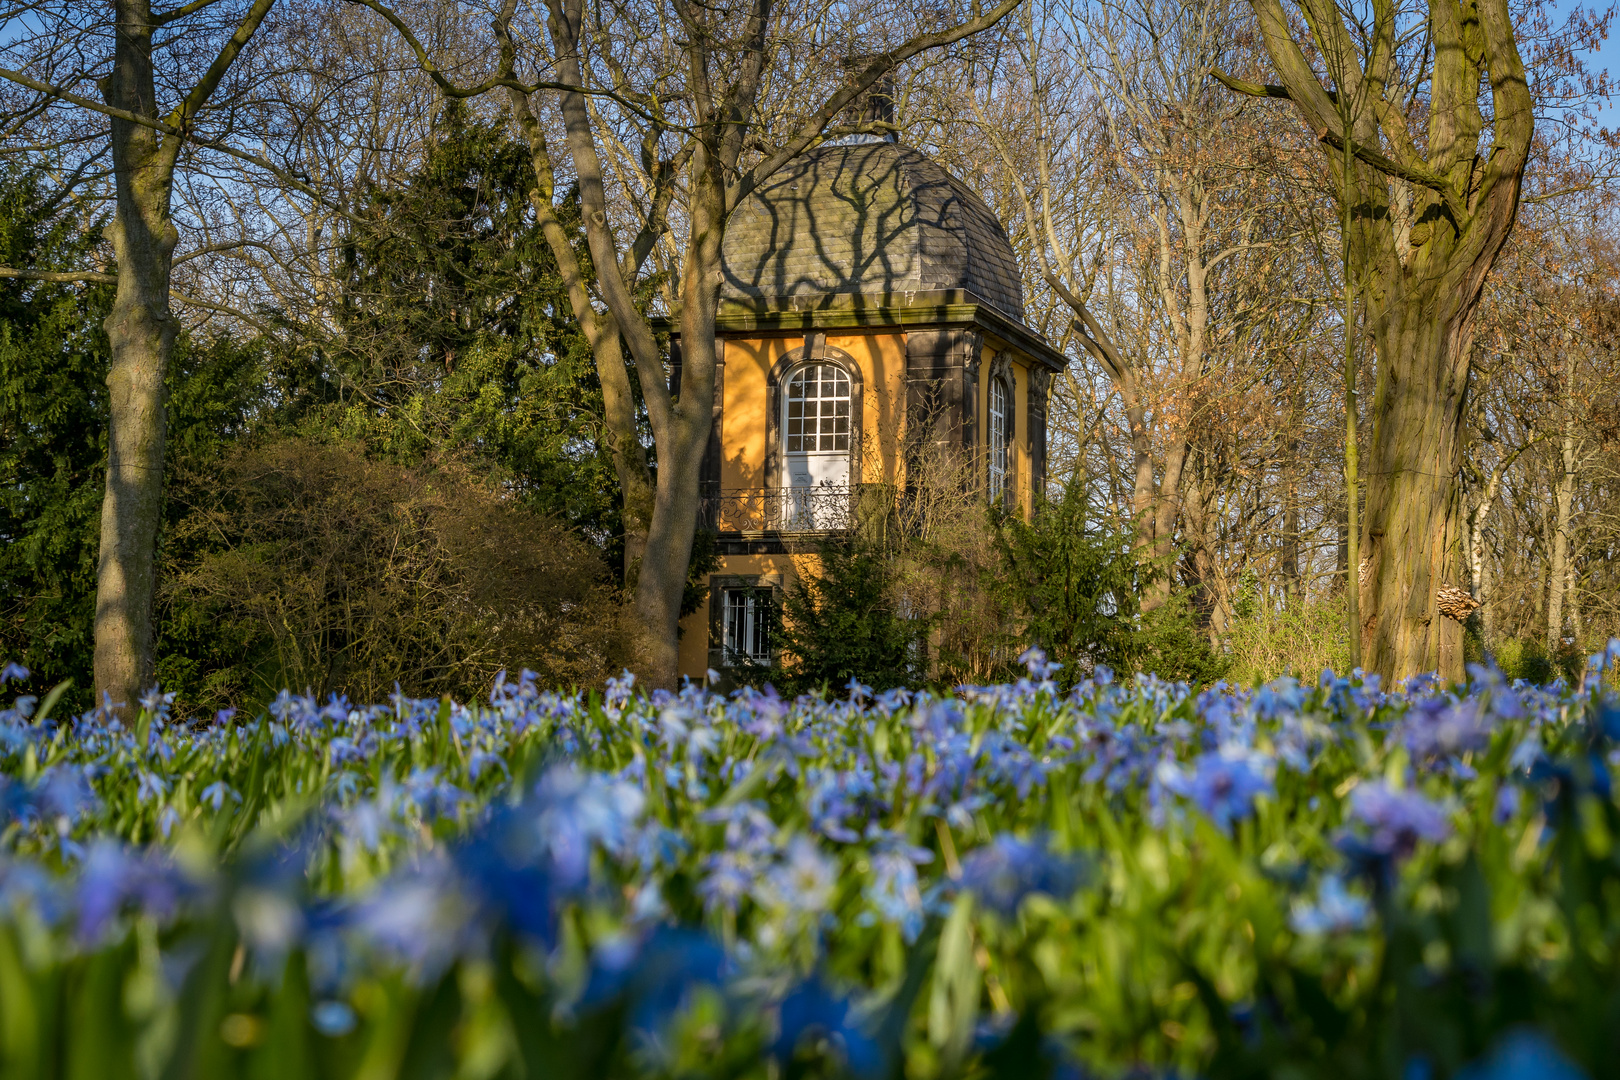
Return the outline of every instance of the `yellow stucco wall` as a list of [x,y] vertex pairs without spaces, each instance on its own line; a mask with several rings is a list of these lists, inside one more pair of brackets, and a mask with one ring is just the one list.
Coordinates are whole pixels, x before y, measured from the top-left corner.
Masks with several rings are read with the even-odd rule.
[[892,483],[898,480],[906,403],[905,376],[905,334],[889,332],[826,337],[826,345],[852,356],[859,367],[863,386],[861,480],[866,483]]
[[761,488],[765,484],[764,467],[767,399],[767,379],[772,366],[785,354],[802,343],[802,338],[775,338],[758,339],[727,339],[725,349],[725,372],[721,420],[721,442],[722,452],[721,487],[727,489]]
[[[753,339],[729,337],[726,342],[724,387],[721,417],[722,489],[758,488],[764,485],[765,438],[768,401],[767,383],[770,370],[786,353],[803,344],[802,336]],[[863,390],[861,482],[895,482],[898,476],[905,407],[905,340],[902,332],[883,332],[827,336],[826,345],[851,356],[859,369]]]
[[[722,458],[720,482],[723,489],[758,489],[764,487],[769,371],[786,353],[804,344],[802,335],[726,339],[720,439]],[[902,479],[906,388],[905,335],[900,330],[827,334],[826,345],[852,357],[859,368],[863,388],[861,481],[895,483]],[[1027,514],[1032,510],[1032,489],[1029,416],[1029,361],[1013,351],[1014,440],[1010,450],[1017,501]],[[710,624],[709,604],[681,621],[679,673],[701,680],[707,668]],[[790,577],[813,555],[753,555],[723,557],[717,575],[755,576],[775,573]],[[1008,347],[1000,342],[986,341],[979,368],[977,452],[982,457],[988,446],[988,394],[991,362]]]

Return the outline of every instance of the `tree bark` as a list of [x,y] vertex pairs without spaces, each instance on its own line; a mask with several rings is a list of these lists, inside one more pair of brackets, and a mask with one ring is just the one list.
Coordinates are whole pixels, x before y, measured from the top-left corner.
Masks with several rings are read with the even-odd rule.
[[715,330],[721,277],[721,247],[727,215],[724,181],[707,150],[698,150],[693,165],[696,181],[689,208],[690,226],[681,291],[681,368],[679,393],[670,404],[660,444],[660,481],[657,485],[648,544],[635,594],[635,613],[648,634],[646,659],[649,675],[658,685],[673,686],[678,668],[678,625],[698,516],[700,492],[697,480],[711,430],[718,352]]
[[[178,236],[169,214],[173,155],[165,153],[158,131],[124,119],[112,119],[111,149],[114,163],[116,206],[110,234],[118,267],[114,304],[105,324],[110,343],[109,394],[109,456],[101,522],[95,626],[94,683],[97,700],[110,699],[116,708],[133,706],[154,676],[152,609],[155,583],[155,553],[162,506],[165,427],[165,380],[178,328],[169,303],[171,260]],[[101,86],[108,106],[146,116],[156,117],[152,46],[154,28],[147,0],[119,0],[115,8],[118,25],[113,68]]]
[[1573,344],[1566,338],[1565,393],[1563,427],[1559,458],[1560,471],[1555,490],[1555,516],[1551,540],[1546,627],[1548,656],[1553,657],[1563,648],[1564,596],[1569,584],[1569,531],[1576,470],[1576,437],[1573,412],[1572,368]]
[[1460,578],[1462,525],[1456,477],[1462,465],[1462,432],[1469,365],[1472,307],[1448,320],[1433,318],[1439,298],[1415,297],[1377,314],[1374,331],[1381,361],[1371,418],[1373,426],[1364,510],[1362,553],[1369,569],[1360,586],[1363,662],[1368,668],[1398,679],[1436,669],[1449,679],[1461,675],[1461,625],[1439,614],[1436,590]]

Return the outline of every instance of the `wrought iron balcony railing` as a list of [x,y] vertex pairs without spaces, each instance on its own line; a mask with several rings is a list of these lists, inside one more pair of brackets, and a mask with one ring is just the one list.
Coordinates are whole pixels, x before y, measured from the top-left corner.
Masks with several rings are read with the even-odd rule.
[[850,527],[860,486],[823,484],[812,488],[759,488],[710,490],[703,495],[702,520],[707,527],[721,533],[837,531]]

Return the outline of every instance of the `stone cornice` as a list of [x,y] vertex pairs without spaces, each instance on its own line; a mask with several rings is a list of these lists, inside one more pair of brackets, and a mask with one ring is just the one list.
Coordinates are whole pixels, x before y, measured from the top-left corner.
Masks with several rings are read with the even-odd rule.
[[[834,293],[817,296],[753,299],[725,298],[719,303],[715,326],[718,336],[786,333],[810,330],[895,328],[903,330],[942,326],[972,326],[1000,340],[1053,371],[1063,371],[1069,360],[1036,332],[964,289],[879,295]],[[678,317],[653,320],[657,327],[678,336]]]

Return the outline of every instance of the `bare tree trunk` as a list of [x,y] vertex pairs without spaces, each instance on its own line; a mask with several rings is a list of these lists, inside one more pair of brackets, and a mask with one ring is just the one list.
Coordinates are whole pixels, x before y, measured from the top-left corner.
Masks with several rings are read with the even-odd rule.
[[1340,506],[1335,513],[1337,535],[1335,573],[1335,591],[1344,587],[1351,578],[1349,567],[1349,533],[1347,507]]
[[[1481,602],[1480,615],[1480,624],[1481,636],[1487,650],[1492,649],[1496,640],[1495,607],[1493,599],[1493,584],[1490,578],[1490,565],[1483,557],[1483,542],[1481,544],[1481,559],[1474,579],[1476,590],[1475,597]],[[1480,535],[1483,541],[1483,530]]]
[[1569,576],[1569,531],[1576,467],[1576,437],[1574,427],[1572,377],[1572,344],[1566,340],[1565,393],[1563,428],[1559,459],[1561,470],[1555,489],[1555,517],[1551,536],[1547,610],[1547,647],[1549,658],[1555,655],[1563,648],[1564,598]]
[[681,291],[681,372],[679,396],[671,402],[660,441],[659,475],[647,548],[635,594],[635,609],[642,626],[649,631],[646,647],[649,676],[659,685],[673,685],[676,681],[679,618],[701,498],[697,480],[710,433],[718,354],[715,327],[720,282],[721,250],[726,218],[724,182],[701,148],[693,165],[699,179],[690,204],[691,224]]
[[1291,608],[1302,607],[1305,599],[1302,580],[1300,540],[1301,522],[1299,503],[1298,461],[1300,456],[1299,439],[1293,439],[1290,445],[1287,483],[1284,492],[1284,505],[1282,519],[1283,534],[1280,546],[1280,568],[1286,605]]
[[[597,310],[571,237],[558,219],[554,204],[554,175],[549,151],[541,128],[530,107],[527,92],[509,85],[506,89],[514,124],[527,143],[538,186],[529,197],[565,285],[573,313],[590,345],[603,396],[605,440],[620,486],[625,552],[623,579],[627,587],[636,581],[644,558],[654,509],[654,485],[645,450],[640,440],[633,391],[624,354],[618,322],[611,310]],[[629,261],[632,274],[640,267],[633,252]]]
[[1212,646],[1219,649],[1222,641],[1230,631],[1233,618],[1228,588],[1215,557],[1216,547],[1213,519],[1208,503],[1210,488],[1208,484],[1195,480],[1184,485],[1182,516],[1196,580],[1194,605],[1207,620],[1206,630]]
[[1377,314],[1380,365],[1372,412],[1373,426],[1362,545],[1369,570],[1360,588],[1363,662],[1371,669],[1399,679],[1434,669],[1450,679],[1461,675],[1461,624],[1439,614],[1437,589],[1460,576],[1462,527],[1457,476],[1462,464],[1462,426],[1468,375],[1472,309],[1436,319],[1439,297],[1421,294]]
[[1578,652],[1582,651],[1582,642],[1583,636],[1579,596],[1577,588],[1578,581],[1577,562],[1573,552],[1566,562],[1566,599],[1569,610],[1569,621],[1573,643]]
[[[165,153],[156,130],[124,119],[112,119],[112,152],[115,171],[116,209],[110,232],[118,268],[115,302],[105,324],[112,352],[109,373],[109,457],[101,522],[95,630],[94,681],[97,699],[110,698],[116,706],[132,706],[153,677],[152,624],[157,535],[161,516],[165,428],[165,379],[178,327],[169,306],[170,273],[177,234],[169,215],[172,156]],[[119,26],[113,68],[101,86],[108,106],[147,116],[156,114],[151,42],[154,28],[147,0],[119,0],[115,10]]]

